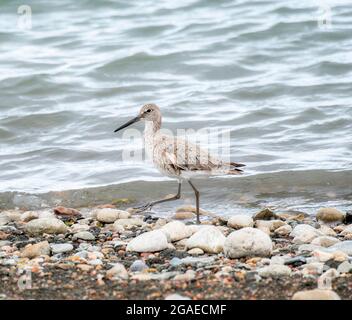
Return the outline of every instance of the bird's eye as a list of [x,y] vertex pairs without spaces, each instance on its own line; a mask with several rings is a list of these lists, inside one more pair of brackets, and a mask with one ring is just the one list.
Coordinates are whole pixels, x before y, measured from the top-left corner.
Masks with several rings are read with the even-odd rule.
[[149,109],[145,112],[149,113],[153,110]]

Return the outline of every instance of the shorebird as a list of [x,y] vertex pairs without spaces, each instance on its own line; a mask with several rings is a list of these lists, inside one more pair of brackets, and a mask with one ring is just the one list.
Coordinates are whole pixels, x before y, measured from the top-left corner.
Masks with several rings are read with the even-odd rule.
[[245,166],[244,164],[232,162],[226,162],[213,156],[206,150],[202,149],[199,145],[188,142],[188,140],[162,133],[161,129],[162,117],[159,107],[154,104],[146,104],[141,109],[137,117],[132,119],[115,130],[117,132],[141,120],[145,122],[144,139],[144,146],[147,156],[152,159],[154,165],[162,174],[178,180],[178,190],[176,195],[148,203],[142,206],[135,208],[138,212],[142,212],[152,208],[154,205],[169,201],[178,200],[181,196],[181,185],[184,180],[188,182],[194,191],[196,200],[196,207],[197,223],[200,223],[199,213],[200,205],[200,193],[194,185],[190,178],[198,176],[231,175],[237,175],[242,173],[241,167]]

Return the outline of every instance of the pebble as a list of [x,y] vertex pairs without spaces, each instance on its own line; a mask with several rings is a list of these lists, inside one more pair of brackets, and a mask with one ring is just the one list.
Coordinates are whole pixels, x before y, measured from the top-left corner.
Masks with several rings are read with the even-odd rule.
[[285,264],[287,265],[298,266],[303,265],[307,263],[307,259],[305,257],[301,256],[298,256],[290,258],[286,260],[285,259]]
[[254,223],[253,218],[246,215],[235,215],[233,216],[232,216],[228,219],[227,224],[230,227],[236,229],[238,229],[246,227],[253,227]]
[[104,208],[102,209],[97,209],[93,211],[92,215],[95,216],[98,221],[105,223],[113,223],[118,219],[125,219],[130,217],[130,213],[126,211],[116,209],[108,208]]
[[153,230],[155,231],[146,232],[138,236],[129,242],[126,248],[127,251],[144,252],[155,252],[163,250],[168,248],[168,241],[166,236],[162,231],[158,230]]
[[232,258],[237,258],[251,256],[267,256],[271,254],[273,247],[272,242],[269,236],[264,232],[260,230],[248,227],[232,232],[226,239],[224,246],[224,251],[226,256]]
[[270,221],[262,220],[256,220],[255,224],[256,228],[257,228],[268,234],[269,234],[274,231],[280,227],[284,226],[287,224],[283,221],[279,220],[268,220]]
[[94,259],[87,262],[89,263],[87,264],[95,266],[100,265],[104,264],[103,263],[101,259]]
[[171,242],[173,242],[181,240],[185,238],[188,238],[193,234],[192,229],[187,226],[182,222],[178,221],[173,221],[166,224],[162,227],[159,229],[163,232],[170,238]]
[[79,232],[73,235],[72,240],[74,241],[79,239],[89,241],[95,240],[95,237],[91,232],[87,231],[82,231],[80,232]]
[[192,270],[188,270],[183,274],[176,275],[173,279],[173,280],[178,281],[189,281],[194,280],[196,276],[196,272]]
[[347,211],[345,215],[344,223],[348,224],[352,223],[352,211]]
[[85,272],[89,272],[90,271],[94,268],[92,265],[83,264],[79,264],[78,263],[77,268]]
[[[188,206],[179,207],[176,211],[176,213],[179,212],[189,212],[196,213],[196,207],[188,205]],[[200,211],[200,215],[204,215],[213,216],[215,215],[211,213],[200,208],[199,213]]]
[[198,255],[203,255],[204,253],[204,251],[200,248],[194,248],[190,250],[189,249],[188,254],[197,256]]
[[90,227],[88,226],[90,225],[80,224],[73,224],[70,228],[70,230],[72,233],[76,233],[84,231],[88,231]]
[[188,211],[184,212],[180,211],[181,212],[177,212],[173,215],[173,219],[181,220],[194,219],[196,215],[192,212],[186,212]]
[[311,244],[316,245],[323,247],[329,247],[335,244],[340,242],[340,240],[334,237],[328,236],[320,236],[312,240]]
[[73,255],[75,256],[83,259],[87,259],[88,255],[88,251],[84,250],[77,252]]
[[338,266],[337,271],[340,273],[348,273],[352,271],[352,264],[350,262],[346,261],[343,262]]
[[284,265],[286,260],[285,257],[279,256],[273,256],[270,260],[270,265],[275,265],[273,264],[280,265]]
[[113,229],[114,231],[121,234],[125,232],[125,228],[121,225],[117,224],[116,223],[116,226],[114,222]]
[[344,220],[345,216],[345,214],[335,208],[320,208],[317,213],[316,216],[317,220],[327,223],[337,222],[341,222]]
[[0,226],[3,226],[7,224],[11,221],[9,217],[4,214],[1,214],[0,217]]
[[7,210],[9,211],[2,212],[2,215],[8,216],[7,217],[9,220],[9,222],[13,222],[20,221],[21,219],[21,213],[19,211],[15,210]]
[[352,256],[352,240],[347,240],[349,241],[343,241],[336,244],[332,246],[327,249],[329,251],[341,251],[348,255]]
[[2,265],[7,266],[12,266],[17,264],[17,263],[16,259],[10,258],[11,259],[6,259],[2,261]]
[[32,245],[32,244],[27,245],[22,251],[21,253],[21,257],[32,259],[37,257],[41,255],[50,255],[50,246],[48,242],[49,241],[44,241]]
[[79,216],[81,215],[79,211],[75,209],[71,208],[67,208],[62,206],[59,206],[53,209],[55,214],[61,215],[72,216]]
[[288,266],[279,264],[271,264],[271,265],[261,268],[258,271],[259,276],[264,277],[273,277],[288,276],[291,274],[291,270]]
[[314,262],[310,263],[307,263],[302,269],[302,273],[305,274],[320,274],[323,272],[324,268],[324,263],[322,262]]
[[298,247],[298,253],[309,252],[313,252],[315,250],[319,250],[324,249],[320,246],[311,244],[303,244]]
[[148,281],[152,280],[152,275],[150,274],[140,273],[138,274],[133,274],[131,277],[131,279],[141,281]]
[[329,260],[333,259],[333,254],[331,253],[326,252],[319,250],[315,250],[313,251],[313,255],[318,261],[323,262],[325,262]]
[[130,267],[130,271],[133,272],[142,272],[147,269],[148,269],[148,267],[144,261],[140,260],[135,260],[137,261],[134,261]]
[[253,218],[254,221],[259,220],[267,220],[278,219],[278,217],[273,211],[268,208],[266,208],[262,210],[254,215]]
[[293,243],[300,244],[309,243],[314,239],[317,237],[322,235],[322,233],[317,229],[309,225],[305,224],[298,224],[293,230],[290,235],[290,236],[294,237],[293,242]]
[[65,233],[68,231],[68,227],[61,220],[54,218],[37,218],[39,219],[32,220],[25,224],[24,228],[28,233],[33,234],[41,234],[45,233],[52,234],[58,234]]
[[289,225],[284,225],[280,227],[275,230],[275,234],[277,234],[281,236],[288,236],[292,231],[292,227]]
[[113,225],[116,231],[118,231],[120,227],[126,228],[137,227],[135,226],[140,227],[145,225],[145,223],[142,219],[136,218],[122,218],[117,220],[116,220]]
[[0,248],[4,247],[5,246],[11,245],[12,244],[11,241],[5,240],[1,240],[0,243]]
[[123,264],[119,263],[116,263],[113,267],[106,272],[106,277],[111,280],[127,280],[129,277],[128,273],[126,269]]
[[175,294],[171,294],[165,297],[165,300],[192,300],[189,297],[183,296],[176,293]]
[[346,236],[352,234],[352,225],[348,225],[343,231],[341,231],[340,235]]
[[181,264],[188,265],[195,265],[199,266],[213,264],[211,263],[215,262],[215,258],[213,257],[187,257],[182,259],[181,260]]
[[170,265],[174,267],[176,267],[182,264],[182,260],[180,258],[174,257],[170,260]]
[[318,289],[314,289],[312,290],[300,291],[295,293],[292,298],[292,300],[340,300],[340,298],[337,294],[337,293],[331,290]]
[[328,226],[324,224],[322,224],[318,230],[324,235],[328,236],[332,236],[332,237],[336,236],[336,232],[331,228]]
[[187,249],[197,248],[201,248],[204,252],[211,253],[219,253],[223,251],[223,248],[226,238],[221,231],[220,231],[214,226],[205,226],[195,233],[187,240],[186,245]]
[[62,243],[64,244],[51,244],[51,250],[53,254],[63,253],[72,251],[74,248],[72,244],[66,243]]
[[39,214],[37,212],[33,211],[28,211],[24,212],[21,216],[21,221],[26,222],[28,222],[32,220],[37,219],[39,218]]

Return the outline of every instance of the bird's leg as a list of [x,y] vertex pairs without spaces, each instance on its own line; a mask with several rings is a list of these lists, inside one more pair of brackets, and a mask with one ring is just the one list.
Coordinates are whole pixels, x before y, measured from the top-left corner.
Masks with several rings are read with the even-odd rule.
[[178,190],[177,194],[173,196],[168,198],[155,201],[151,202],[148,203],[139,207],[135,207],[134,209],[137,209],[137,212],[142,212],[152,208],[154,205],[159,204],[165,202],[176,200],[180,199],[181,195],[181,182],[179,182],[178,186]]
[[188,182],[191,186],[194,191],[196,199],[196,208],[197,220],[197,224],[200,224],[200,217],[199,219],[200,213],[200,194],[199,192],[195,187],[189,179]]

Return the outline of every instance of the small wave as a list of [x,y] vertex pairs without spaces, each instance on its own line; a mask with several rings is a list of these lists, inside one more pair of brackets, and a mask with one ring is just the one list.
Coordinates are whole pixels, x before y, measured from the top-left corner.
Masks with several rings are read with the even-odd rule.
[[[352,194],[351,189],[352,171],[334,171],[312,170],[310,171],[285,171],[268,174],[259,174],[233,178],[214,178],[207,180],[199,180],[195,182],[202,194],[202,206],[208,205],[221,207],[227,200],[228,204],[241,205],[245,208],[252,207],[258,207],[269,200],[273,202],[284,199],[290,204],[289,198],[299,199],[302,203],[307,203],[311,206],[318,207],[325,202],[340,200],[348,206],[352,207]],[[0,193],[0,209],[19,207],[30,209],[38,209],[46,206],[63,205],[77,207],[92,206],[103,203],[110,203],[118,198],[127,198],[135,202],[143,202],[165,196],[165,192],[172,193],[177,184],[172,181],[135,181],[129,183],[63,191],[53,191],[45,193],[34,194],[19,192],[10,192]],[[191,190],[184,190],[186,200],[192,197]]]

